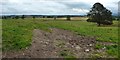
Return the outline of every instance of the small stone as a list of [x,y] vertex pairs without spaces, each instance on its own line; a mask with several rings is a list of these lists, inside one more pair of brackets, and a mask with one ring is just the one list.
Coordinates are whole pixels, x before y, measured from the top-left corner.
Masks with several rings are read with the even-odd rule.
[[86,48],[85,52],[89,52],[91,50],[87,49]]
[[106,49],[106,47],[101,48],[104,49]]
[[76,43],[74,43],[72,44],[76,45]]
[[25,48],[28,49],[28,47]]
[[80,49],[80,48],[77,44],[76,49]]
[[42,43],[44,41],[39,41]]
[[58,52],[53,52],[56,53]]
[[70,43],[65,43],[68,45],[70,45]]
[[46,53],[44,52],[43,52],[44,54]]
[[92,44],[91,44],[88,46],[92,46]]
[[72,49],[74,47],[72,44]]
[[24,52],[23,55],[25,55]]
[[47,56],[47,54],[44,55]]
[[44,43],[47,45],[50,43],[46,42]]
[[52,31],[54,29],[49,29]]

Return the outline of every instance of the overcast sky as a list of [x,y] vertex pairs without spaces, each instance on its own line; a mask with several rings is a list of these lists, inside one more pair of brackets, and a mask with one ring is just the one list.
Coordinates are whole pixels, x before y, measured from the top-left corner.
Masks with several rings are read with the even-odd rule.
[[11,14],[14,15],[12,14],[17,14],[24,15],[22,14],[26,15],[25,14],[29,15],[33,14],[42,15],[69,15],[71,14],[74,15],[72,14],[77,15],[75,14],[79,15],[83,15],[87,13],[93,5],[94,3],[98,2],[102,3],[105,7],[113,12],[113,14],[117,14],[118,12],[118,1],[120,0],[0,0],[0,7],[3,7],[1,8],[0,9],[0,15],[3,14],[9,14],[7,15]]

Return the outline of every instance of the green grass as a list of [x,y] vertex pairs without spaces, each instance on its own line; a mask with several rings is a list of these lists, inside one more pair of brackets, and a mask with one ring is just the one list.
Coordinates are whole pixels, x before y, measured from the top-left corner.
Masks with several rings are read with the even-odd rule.
[[[97,41],[106,42],[110,42],[117,43],[118,41],[118,21],[114,21],[114,24],[113,25],[105,26],[101,26],[99,27],[95,24],[97,23],[93,23],[84,21],[67,21],[59,20],[55,20],[49,19],[51,20],[39,19],[32,19],[28,18],[23,20],[22,19],[18,19],[16,20],[12,19],[2,20],[2,29],[3,33],[2,31],[3,35],[2,33],[3,39],[2,37],[3,45],[3,51],[14,50],[24,49],[25,47],[29,47],[31,43],[32,39],[32,33],[33,29],[40,29],[45,30],[49,32],[50,31],[49,28],[59,28],[72,31],[75,32],[77,32],[78,35],[92,36],[96,37]],[[112,48],[114,48],[113,46]],[[114,52],[113,50],[112,52]]]
[[110,55],[116,57],[118,56],[118,45],[112,45],[110,46],[105,46],[107,47],[107,51],[106,52]]
[[100,49],[104,47],[104,46],[100,44],[96,44],[95,47],[95,49]]
[[2,51],[2,20],[0,18],[0,51]]
[[59,55],[65,58],[65,60],[75,60],[76,58],[73,54],[73,53],[68,50],[70,49],[65,49],[61,51],[60,50]]
[[[101,49],[105,47],[106,47],[106,50],[107,54],[113,57],[118,57],[118,44],[109,45],[105,45],[97,44],[95,45],[95,49]],[[103,55],[102,53],[98,53],[94,55],[98,57],[104,56]]]

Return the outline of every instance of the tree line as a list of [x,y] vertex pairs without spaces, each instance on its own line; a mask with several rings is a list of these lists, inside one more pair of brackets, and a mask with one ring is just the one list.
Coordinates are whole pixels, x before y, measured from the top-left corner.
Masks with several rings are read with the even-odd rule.
[[[67,19],[65,20],[71,20],[71,17],[76,17],[74,16],[67,15],[63,16],[41,16],[31,15],[33,16],[29,16],[34,19],[39,17],[42,18],[53,18],[55,20],[58,18],[63,18],[63,17]],[[14,16],[2,16],[2,19],[9,19],[7,18],[16,19],[21,19],[19,18],[23,19],[27,18],[28,15],[24,15],[20,16],[16,15]]]

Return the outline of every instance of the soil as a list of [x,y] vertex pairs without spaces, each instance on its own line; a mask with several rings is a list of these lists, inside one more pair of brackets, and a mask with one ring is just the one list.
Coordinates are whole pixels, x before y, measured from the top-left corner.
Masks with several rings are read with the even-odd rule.
[[69,56],[70,58],[70,56],[78,58],[88,58],[92,56],[92,54],[96,53],[95,52],[95,49],[94,49],[96,41],[95,37],[90,37],[82,36],[78,35],[73,32],[66,30],[54,28],[49,29],[51,30],[50,32],[42,31],[44,30],[34,29],[33,32],[33,37],[32,42],[30,47],[24,50],[15,52],[3,52],[3,58],[62,58],[66,56]]

